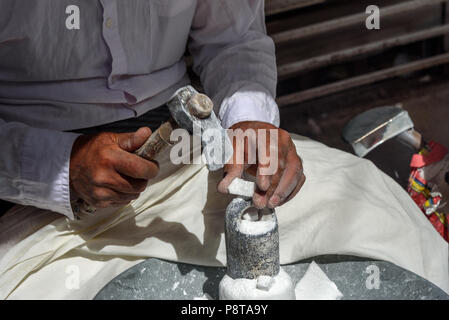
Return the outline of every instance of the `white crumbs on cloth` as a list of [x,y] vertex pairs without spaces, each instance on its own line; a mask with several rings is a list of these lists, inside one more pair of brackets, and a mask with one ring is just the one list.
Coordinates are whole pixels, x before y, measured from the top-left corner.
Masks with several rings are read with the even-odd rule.
[[240,232],[244,234],[251,235],[257,235],[264,234],[272,230],[276,227],[276,220],[261,221],[239,220],[238,224],[237,222],[237,227]]
[[253,182],[244,180],[239,178],[235,178],[228,187],[228,192],[233,195],[241,196],[251,198],[253,197],[256,188],[256,184]]
[[309,267],[302,279],[297,283],[295,290],[296,300],[339,300],[344,296],[339,290],[334,282],[333,283],[314,261],[309,265]]

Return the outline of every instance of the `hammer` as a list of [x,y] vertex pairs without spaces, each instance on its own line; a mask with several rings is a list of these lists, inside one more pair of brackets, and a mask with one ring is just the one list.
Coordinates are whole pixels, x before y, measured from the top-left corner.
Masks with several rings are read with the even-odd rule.
[[[215,171],[221,169],[229,160],[232,156],[233,152],[232,144],[226,131],[221,125],[213,110],[213,103],[210,98],[205,95],[200,93],[190,86],[186,86],[177,90],[170,100],[167,103],[171,116],[169,120],[160,126],[135,153],[137,155],[148,160],[152,160],[167,147],[174,146],[170,138],[172,131],[178,128],[187,130],[191,134],[200,134],[201,142],[203,149],[207,148],[208,152],[204,152],[207,167],[211,171]],[[82,207],[83,212],[91,213],[97,210],[83,201],[80,207],[75,204],[74,212],[78,213]],[[212,135],[203,133],[212,131]]]
[[[225,130],[213,111],[213,103],[210,98],[205,95],[198,92],[191,86],[186,86],[176,91],[173,97],[167,103],[171,116],[169,120],[160,126],[135,153],[136,154],[148,160],[152,160],[159,153],[168,146],[174,146],[170,139],[171,133],[177,128],[181,128],[187,130],[191,134],[196,134],[200,133],[201,141],[203,149],[207,146],[209,150],[216,151],[215,153],[209,152],[205,152],[206,164],[210,171],[215,171],[223,168],[224,164],[228,162],[232,155],[232,144]],[[209,135],[202,134],[208,130],[212,130],[214,134],[214,139],[210,139]]]

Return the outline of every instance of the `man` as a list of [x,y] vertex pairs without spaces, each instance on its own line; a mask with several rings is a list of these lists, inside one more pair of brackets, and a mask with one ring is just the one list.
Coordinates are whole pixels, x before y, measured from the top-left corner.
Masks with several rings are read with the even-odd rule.
[[[305,181],[301,163],[288,132],[279,129],[279,112],[274,100],[277,76],[273,41],[266,35],[264,20],[264,2],[260,0],[97,0],[44,0],[31,2],[24,0],[0,0],[0,135],[2,139],[0,167],[0,199],[50,210],[74,218],[71,200],[81,199],[95,207],[102,208],[125,205],[138,196],[158,173],[158,165],[132,154],[152,133],[146,126],[132,133],[110,133],[106,124],[137,117],[140,121],[127,121],[130,128],[146,119],[153,120],[151,111],[164,104],[175,91],[188,82],[183,56],[187,44],[194,61],[194,70],[200,77],[206,93],[212,98],[223,127],[244,130],[274,129],[278,131],[279,168],[273,175],[260,175],[262,164],[253,167],[258,188],[253,200],[256,206],[274,208],[294,197]],[[236,177],[240,177],[248,165],[228,164],[225,170],[227,174],[217,187],[226,194],[228,185]],[[81,135],[67,131],[94,132],[99,134]],[[235,150],[245,153],[249,150]]]
[[[229,183],[246,169],[256,175],[258,189],[253,200],[257,207],[278,207],[280,262],[285,264],[324,254],[354,255],[389,261],[418,274],[449,292],[448,247],[403,189],[368,161],[299,136],[292,141],[288,133],[277,128],[279,117],[275,101],[276,70],[273,42],[265,34],[262,0],[0,0],[0,114],[1,120],[0,198],[28,206],[16,206],[0,218],[0,298],[23,299],[91,299],[112,279],[125,270],[150,257],[198,265],[221,266],[226,265],[226,249],[223,232],[223,213],[231,198],[217,193],[216,188],[225,193]],[[213,99],[223,127],[238,129],[275,129],[278,133],[278,171],[266,177],[260,174],[267,164],[264,158],[255,166],[232,164],[226,166],[227,175],[208,172],[204,165],[177,166],[168,160],[167,151],[158,165],[131,154],[151,134],[146,125],[156,127],[164,111],[163,105],[178,88],[188,83],[182,58],[187,44],[194,60],[194,70],[199,74],[206,93]],[[51,210],[73,218],[70,198],[79,198],[100,209],[93,215],[82,214],[79,221],[30,206]],[[67,28],[72,18],[66,12],[67,6],[79,7],[79,28]],[[308,181],[298,194],[305,179],[297,152],[301,153]],[[248,145],[241,151],[236,144],[235,153],[250,158]],[[144,127],[132,133],[117,133],[133,127]],[[141,193],[140,197],[126,206],[122,206]]]

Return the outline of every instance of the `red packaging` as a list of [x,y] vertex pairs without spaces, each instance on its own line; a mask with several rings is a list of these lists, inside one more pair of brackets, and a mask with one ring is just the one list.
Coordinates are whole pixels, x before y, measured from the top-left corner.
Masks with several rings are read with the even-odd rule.
[[447,180],[449,169],[449,157],[447,148],[431,140],[418,154],[414,155],[411,162],[411,172],[407,191],[415,202],[430,221],[435,228],[446,241],[449,242],[449,228],[448,217],[449,209],[446,203],[449,198],[449,184]]

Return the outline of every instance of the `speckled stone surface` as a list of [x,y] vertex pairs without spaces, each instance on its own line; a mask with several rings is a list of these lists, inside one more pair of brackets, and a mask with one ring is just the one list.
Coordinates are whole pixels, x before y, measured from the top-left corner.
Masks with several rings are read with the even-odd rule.
[[253,201],[240,198],[236,198],[231,201],[226,210],[225,223],[226,249],[227,254],[228,268],[227,272],[230,277],[234,279],[240,278],[253,279],[263,275],[270,276],[276,276],[279,272],[279,235],[276,216],[273,211],[271,218],[275,221],[274,228],[263,234],[257,235],[251,235],[240,232],[237,225],[241,217],[245,210],[251,207]]
[[[436,286],[413,273],[405,270],[391,263],[350,256],[326,255],[304,260],[294,264],[282,266],[291,277],[295,286],[305,273],[311,261],[315,261],[344,295],[343,299],[358,300],[388,300],[392,299],[423,300],[438,299],[449,300],[449,296]],[[226,272],[225,268],[208,267],[169,262],[156,259],[149,259],[124,272],[114,279],[98,293],[95,299],[154,299],[168,300],[175,299],[179,300],[200,298],[206,293],[214,299],[218,299],[218,284]],[[378,290],[370,284],[370,275],[378,267],[380,280]]]

